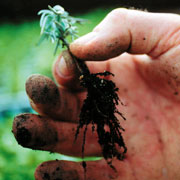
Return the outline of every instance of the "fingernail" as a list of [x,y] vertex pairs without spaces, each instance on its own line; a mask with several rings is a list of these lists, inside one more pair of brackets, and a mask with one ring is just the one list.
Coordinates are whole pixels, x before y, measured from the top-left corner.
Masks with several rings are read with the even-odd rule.
[[65,52],[62,52],[62,55],[58,65],[58,67],[60,74],[67,77],[67,76],[71,76],[74,72],[75,68],[75,65],[71,56],[70,55],[67,51],[63,51]]
[[58,63],[60,73],[64,76],[69,76],[70,74],[66,63],[63,56],[62,56],[60,60],[59,65]]

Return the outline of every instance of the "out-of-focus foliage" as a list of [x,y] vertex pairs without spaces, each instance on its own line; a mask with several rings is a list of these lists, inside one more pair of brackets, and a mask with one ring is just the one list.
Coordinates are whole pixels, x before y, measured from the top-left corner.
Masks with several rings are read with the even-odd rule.
[[35,73],[41,73],[50,74],[51,65],[53,57],[50,53],[52,47],[47,45],[49,44],[45,44],[41,48],[36,45],[38,41],[39,37],[39,26],[37,21],[32,22],[25,22],[21,24],[11,24],[7,23],[0,26],[0,38],[1,36],[0,45],[0,85],[1,91],[12,92],[16,92],[24,89],[25,80],[30,74]]
[[[48,152],[36,151],[31,150],[23,148],[18,145],[12,133],[11,133],[13,117],[11,117],[15,112],[20,113],[17,107],[21,107],[22,110],[23,102],[27,102],[27,100],[23,101],[24,95],[19,94],[21,98],[12,98],[13,95],[9,98],[3,94],[22,92],[24,91],[24,87],[25,81],[30,74],[34,73],[38,73],[46,75],[51,77],[51,67],[54,59],[56,58],[53,54],[54,46],[48,42],[45,42],[40,46],[35,45],[39,42],[40,33],[39,20],[35,21],[27,21],[19,24],[5,23],[0,25],[0,91],[1,97],[0,101],[5,103],[0,103],[0,111],[4,108],[9,110],[9,112],[13,110],[13,113],[9,113],[8,119],[0,119],[0,180],[32,180],[35,178],[33,176],[35,168],[43,161],[59,159],[73,160],[76,161],[80,159],[72,159],[68,157],[57,154],[49,154]],[[77,16],[89,20],[85,25],[78,27],[80,36],[92,30],[104,17],[111,9],[98,9],[93,11],[86,14]],[[27,103],[26,104],[25,108],[27,107]],[[7,108],[4,107],[7,105]],[[17,102],[20,101],[21,103]]]

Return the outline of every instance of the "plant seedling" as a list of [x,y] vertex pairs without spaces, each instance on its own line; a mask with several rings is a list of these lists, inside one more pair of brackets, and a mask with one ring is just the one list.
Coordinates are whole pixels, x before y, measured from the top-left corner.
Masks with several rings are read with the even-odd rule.
[[[82,23],[83,20],[69,16],[69,14],[61,6],[57,5],[53,7],[49,6],[49,10],[42,10],[37,14],[41,15],[40,21],[41,31],[41,40],[48,39],[50,38],[53,43],[56,42],[55,54],[59,46],[61,48],[65,46],[68,49],[80,72],[79,80],[82,87],[86,88],[87,92],[87,96],[83,104],[79,117],[79,123],[76,132],[75,137],[75,141],[78,137],[79,131],[82,127],[84,129],[82,147],[82,158],[84,159],[85,144],[86,138],[86,134],[89,124],[92,128],[92,132],[97,131],[98,137],[98,141],[102,149],[102,154],[104,158],[107,162],[110,167],[116,170],[112,163],[113,158],[116,158],[120,160],[124,159],[127,149],[124,142],[121,132],[124,131],[119,122],[116,115],[118,115],[125,120],[125,118],[122,113],[115,107],[119,104],[120,100],[117,94],[118,88],[116,87],[114,82],[105,78],[107,76],[115,76],[111,72],[105,71],[94,74],[90,73],[89,69],[84,62],[76,57],[70,52],[69,45],[67,41],[67,36],[71,36],[72,40],[77,36],[77,29],[74,23]],[[85,172],[86,172],[86,163],[85,161],[81,162]]]

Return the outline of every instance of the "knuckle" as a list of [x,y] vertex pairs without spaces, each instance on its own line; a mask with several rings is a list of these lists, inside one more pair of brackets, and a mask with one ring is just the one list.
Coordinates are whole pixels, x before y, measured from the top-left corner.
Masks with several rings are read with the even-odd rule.
[[113,18],[117,19],[125,17],[127,14],[127,12],[128,10],[124,8],[117,8],[113,10],[109,13],[109,15],[112,19]]
[[117,24],[121,23],[119,22],[121,21],[125,21],[126,19],[127,14],[128,10],[124,8],[118,8],[113,10],[108,14],[107,15],[102,22],[93,29],[93,32],[99,32],[106,27],[110,25]]

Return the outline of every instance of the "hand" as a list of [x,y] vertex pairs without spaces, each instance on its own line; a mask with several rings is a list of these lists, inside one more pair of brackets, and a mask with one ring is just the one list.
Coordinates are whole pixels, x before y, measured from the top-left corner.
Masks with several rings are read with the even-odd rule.
[[[112,179],[121,180],[133,180],[137,179],[148,180],[180,180],[180,174],[179,170],[180,150],[180,75],[180,16],[172,14],[163,14],[142,12],[133,10],[120,9],[116,9],[109,14],[93,31],[71,44],[70,48],[72,53],[76,56],[82,59],[87,60],[87,64],[91,72],[101,72],[107,70],[115,74],[113,80],[119,88],[119,97],[126,106],[118,105],[119,111],[123,113],[127,120],[119,119],[122,126],[125,130],[123,136],[128,150],[124,161],[113,160],[113,164],[117,170],[117,174],[108,166],[104,160],[87,163],[87,180],[108,180]],[[86,92],[79,87],[77,71],[72,60],[67,52],[63,52],[53,66],[53,74],[58,86],[48,78],[40,75],[33,75],[27,81],[26,86],[26,90],[31,102],[32,107],[41,115],[27,114],[22,114],[16,117],[13,126],[13,131],[19,144],[25,147],[44,150],[61,153],[74,156],[81,156],[82,136],[82,131],[74,144],[74,136],[78,121],[78,117]],[[56,179],[71,180],[83,180],[83,170],[80,163],[61,161],[51,161],[42,163],[36,170],[35,175],[36,180]],[[102,153],[97,140],[97,135],[91,133],[91,128],[89,128],[86,141],[85,152],[87,156],[98,156]]]

